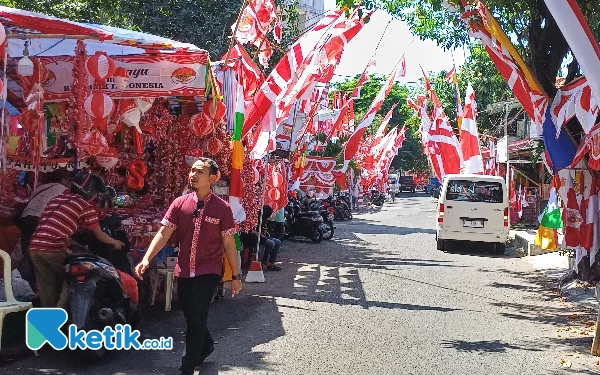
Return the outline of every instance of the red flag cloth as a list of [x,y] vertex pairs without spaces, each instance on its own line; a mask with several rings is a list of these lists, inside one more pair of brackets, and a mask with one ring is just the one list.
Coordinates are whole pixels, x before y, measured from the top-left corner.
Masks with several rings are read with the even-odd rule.
[[352,93],[351,98],[354,99],[359,99],[360,97],[360,91],[363,85],[369,80],[369,76],[368,71],[370,67],[375,65],[375,61],[374,60],[370,60],[365,69],[360,77],[354,90]]
[[[239,71],[238,80],[244,89],[244,96],[246,100],[251,100],[254,94],[265,80],[264,76],[256,64],[254,63],[241,44],[238,41],[229,52],[229,61],[228,65],[234,64],[236,71]],[[226,54],[221,58],[224,59],[228,55]]]
[[470,83],[469,84],[466,93],[466,97],[462,125],[460,131],[460,143],[465,164],[464,172],[468,174],[483,174],[484,171],[477,126],[475,117],[477,109],[475,99],[475,93]]
[[332,173],[335,179],[336,183],[344,190],[346,189],[346,174],[340,171],[332,171]]
[[396,69],[394,69],[383,86],[381,88],[361,122],[347,141],[344,147],[344,165],[342,169],[345,172],[351,159],[353,158],[358,150],[359,145],[365,131],[371,124],[376,114],[379,110],[385,99],[391,90],[396,78]]

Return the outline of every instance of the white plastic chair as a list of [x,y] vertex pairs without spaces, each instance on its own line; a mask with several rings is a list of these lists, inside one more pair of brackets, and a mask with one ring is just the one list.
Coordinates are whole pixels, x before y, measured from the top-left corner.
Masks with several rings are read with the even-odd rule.
[[154,306],[157,297],[159,293],[159,287],[162,280],[164,280],[165,284],[165,311],[170,311],[173,293],[174,283],[175,278],[173,269],[158,269],[156,278],[152,284],[152,296],[151,305]]
[[[6,298],[6,302],[0,302],[0,350],[1,350],[3,322],[5,316],[10,313],[22,311],[26,311],[32,308],[32,302],[21,302],[16,300],[13,295],[11,275],[11,260],[9,254],[0,249],[0,258],[2,259],[3,265],[4,289]],[[37,352],[35,352],[36,356]]]

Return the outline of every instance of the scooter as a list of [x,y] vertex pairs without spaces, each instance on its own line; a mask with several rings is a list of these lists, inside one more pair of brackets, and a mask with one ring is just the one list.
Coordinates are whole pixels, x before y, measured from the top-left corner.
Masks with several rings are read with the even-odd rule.
[[333,204],[333,199],[331,196],[321,201],[321,207],[319,208],[319,212],[323,218],[324,223],[328,228],[328,230],[324,232],[323,237],[325,240],[329,240],[333,237],[335,229],[336,228],[334,224],[335,208]]
[[351,202],[350,197],[344,194],[339,194],[336,200],[335,207],[336,207],[335,212],[336,215],[340,221],[348,220],[352,220],[353,216],[352,217]]
[[385,202],[385,195],[378,191],[377,190],[373,190],[371,196],[371,203],[377,206],[383,206],[384,202]]
[[289,199],[285,212],[285,231],[287,239],[297,236],[302,236],[310,239],[315,243],[320,243],[323,239],[323,235],[329,228],[324,223],[323,218],[320,213],[315,211],[301,212],[300,205],[295,199]]
[[[141,312],[138,302],[138,295],[137,282],[130,274],[133,268],[127,256],[129,245],[127,241],[123,241],[126,246],[119,251],[98,241],[91,232],[76,233],[73,238],[79,245],[73,248],[73,255],[68,256],[65,262],[66,279],[69,293],[69,315],[70,323],[75,325],[77,329],[86,331],[95,330],[103,331],[104,327],[120,324],[128,324],[135,328],[141,320]],[[120,218],[110,218],[101,222],[101,228],[109,235],[126,239],[125,233],[119,233]],[[97,350],[83,350],[88,359],[96,360],[104,357],[107,352],[105,348]],[[94,253],[102,253],[123,267],[119,270],[109,260],[99,256]]]

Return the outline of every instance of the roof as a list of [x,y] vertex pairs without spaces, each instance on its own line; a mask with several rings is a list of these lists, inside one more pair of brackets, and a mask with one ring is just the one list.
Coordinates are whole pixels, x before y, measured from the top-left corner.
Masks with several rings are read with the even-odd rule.
[[21,57],[23,52],[25,39],[31,43],[28,47],[30,56],[73,56],[76,42],[78,39],[86,41],[88,55],[100,50],[110,55],[140,55],[152,51],[156,52],[193,51],[203,51],[192,44],[179,42],[166,38],[136,31],[101,25],[76,22],[42,14],[8,7],[0,6],[0,21],[6,30],[8,42],[8,52],[10,57]]

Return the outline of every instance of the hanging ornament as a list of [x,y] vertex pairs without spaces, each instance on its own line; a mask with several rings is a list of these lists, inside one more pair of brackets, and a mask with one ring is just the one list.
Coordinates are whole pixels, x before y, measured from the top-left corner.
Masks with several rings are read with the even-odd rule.
[[117,89],[118,90],[122,91],[128,88],[129,82],[129,75],[128,71],[124,68],[122,67],[118,67],[115,71],[113,76],[114,78],[115,85]]
[[128,169],[129,175],[127,178],[127,186],[132,190],[141,190],[145,184],[144,177],[147,173],[147,166],[142,160],[138,159],[132,161],[129,165]]
[[115,148],[111,147],[109,147],[108,151],[101,153],[96,156],[96,161],[102,168],[109,169],[113,168],[118,162],[118,153]]
[[86,63],[86,71],[95,79],[94,85],[97,87],[104,87],[105,81],[106,79],[111,77],[115,72],[116,68],[113,59],[107,56],[105,52],[97,51],[94,55],[89,57]]
[[137,131],[137,132],[141,134],[141,130],[139,125],[141,118],[141,112],[132,100],[122,100],[120,104],[119,116],[121,121],[130,127],[134,127]]
[[221,141],[214,136],[209,139],[208,143],[207,148],[210,154],[214,156],[220,152],[223,146]]
[[114,104],[112,99],[107,95],[101,91],[93,91],[86,99],[84,103],[85,108],[87,113],[93,118],[94,126],[105,134],[107,134],[106,123],[106,119],[112,112],[114,108]]
[[115,135],[121,131],[123,127],[121,121],[116,121],[118,122],[110,122],[107,126],[107,135],[109,142],[111,142]]
[[135,103],[142,114],[145,114],[152,106],[154,102],[154,98],[147,98],[143,97],[145,98],[138,98],[134,99]]
[[190,167],[192,167],[195,162],[201,157],[203,156],[202,152],[197,148],[196,148],[189,150],[185,156],[185,160],[186,164]]
[[268,190],[267,197],[269,201],[274,202],[279,200],[281,192],[276,188],[272,188]]
[[271,179],[272,185],[275,188],[282,186],[283,182],[283,177],[280,172],[273,168]]
[[134,148],[139,158],[143,153],[143,148],[144,150],[143,143],[142,135],[140,132],[134,131],[132,129]]
[[31,133],[35,131],[39,125],[39,119],[40,119],[38,111],[27,110],[20,114],[19,122],[23,128],[26,132]]
[[80,147],[86,151],[90,156],[96,156],[109,150],[109,146],[105,138],[101,132],[95,129],[93,129],[84,136],[81,143]]
[[223,118],[226,112],[226,105],[221,101],[212,102],[208,101],[203,103],[203,111],[212,121],[214,123],[218,122],[219,120]]
[[260,181],[260,175],[259,171],[257,167],[253,167],[254,177],[253,182],[255,185],[259,183]]
[[203,112],[201,112],[192,116],[189,123],[190,128],[195,135],[199,137],[203,137],[211,134],[214,130],[214,125],[211,119],[208,115]]

